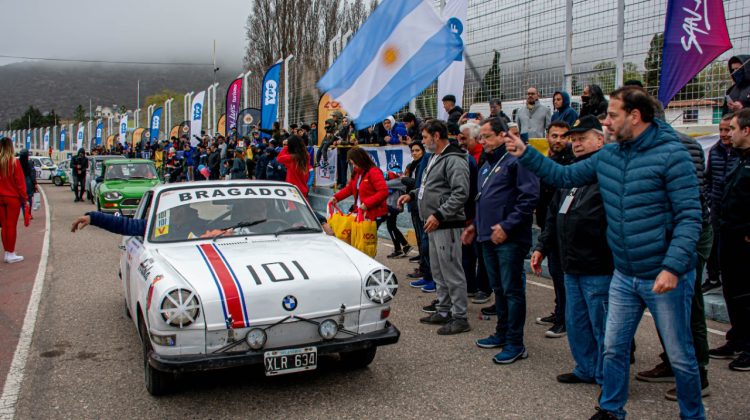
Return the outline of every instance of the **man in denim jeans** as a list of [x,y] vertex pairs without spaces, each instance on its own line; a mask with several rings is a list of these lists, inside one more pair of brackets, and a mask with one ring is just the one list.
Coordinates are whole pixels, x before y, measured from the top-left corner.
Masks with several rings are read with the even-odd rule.
[[475,342],[479,348],[502,348],[501,352],[494,356],[493,361],[498,364],[509,364],[528,356],[523,339],[523,332],[526,313],[524,258],[531,245],[531,228],[533,212],[539,197],[539,179],[518,163],[516,158],[507,152],[504,144],[508,128],[503,120],[497,117],[486,120],[480,128],[480,141],[487,154],[487,160],[479,170],[477,182],[476,213],[474,223],[465,229],[461,239],[464,244],[471,244],[475,237],[480,244],[490,284],[494,292],[497,317],[496,333]]
[[611,93],[606,124],[617,142],[609,144],[588,159],[565,167],[548,160],[514,136],[506,142],[507,148],[525,166],[541,177],[544,181],[561,188],[579,187],[598,181],[607,217],[607,239],[613,254],[615,270],[610,286],[604,348],[602,395],[594,419],[624,418],[628,394],[630,346],[644,310],[648,308],[653,317],[675,374],[677,399],[682,418],[697,419],[705,418],[701,395],[701,382],[690,330],[691,303],[694,290],[696,257],[695,250],[702,229],[700,196],[696,172],[690,156],[673,129],[661,120],[655,119],[652,98],[640,87],[626,86]]
[[[531,260],[531,268],[538,276],[541,272],[541,263],[545,256],[557,251],[564,274],[564,286],[567,299],[565,310],[565,321],[567,325],[569,347],[576,365],[572,372],[558,375],[557,380],[562,383],[603,383],[602,369],[607,299],[612,275],[614,269],[612,253],[603,234],[607,227],[606,218],[598,182],[578,188],[558,189],[551,198],[544,229],[541,234]],[[604,146],[604,138],[601,124],[595,116],[589,115],[575,121],[574,126],[563,135],[569,138],[576,163],[589,159]]]

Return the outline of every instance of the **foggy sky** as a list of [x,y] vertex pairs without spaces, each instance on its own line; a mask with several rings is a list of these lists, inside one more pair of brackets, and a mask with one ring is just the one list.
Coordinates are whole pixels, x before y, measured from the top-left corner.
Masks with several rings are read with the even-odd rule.
[[[82,0],[0,0],[0,55],[125,61],[192,62],[210,63],[214,38],[217,44],[217,65],[240,70],[246,42],[245,25],[251,6],[251,0],[128,0],[120,1]],[[0,57],[0,65],[21,61]]]

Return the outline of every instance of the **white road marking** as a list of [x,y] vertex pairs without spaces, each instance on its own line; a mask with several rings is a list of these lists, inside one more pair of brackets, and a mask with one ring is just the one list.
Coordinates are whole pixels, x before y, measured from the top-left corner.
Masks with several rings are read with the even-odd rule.
[[25,368],[36,322],[39,304],[43,287],[49,253],[50,225],[51,220],[49,203],[42,187],[38,188],[45,203],[45,231],[42,250],[38,268],[19,339],[0,399],[0,419],[14,419],[16,407],[19,396]]

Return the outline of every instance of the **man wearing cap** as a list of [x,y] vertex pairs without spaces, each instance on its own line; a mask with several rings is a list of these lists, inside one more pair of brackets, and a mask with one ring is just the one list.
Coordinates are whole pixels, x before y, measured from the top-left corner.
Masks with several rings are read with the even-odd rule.
[[[614,267],[612,253],[606,241],[607,222],[598,182],[577,188],[562,188],[555,192],[550,203],[545,226],[531,259],[532,269],[538,276],[541,272],[541,260],[553,252],[557,252],[564,272],[564,284],[567,301],[565,317],[571,354],[575,362],[575,367],[572,372],[558,375],[557,380],[562,383],[603,383],[602,368],[607,297]],[[570,139],[576,162],[584,161],[599,151],[604,146],[604,137],[601,124],[595,116],[588,115],[577,120],[564,135]]]

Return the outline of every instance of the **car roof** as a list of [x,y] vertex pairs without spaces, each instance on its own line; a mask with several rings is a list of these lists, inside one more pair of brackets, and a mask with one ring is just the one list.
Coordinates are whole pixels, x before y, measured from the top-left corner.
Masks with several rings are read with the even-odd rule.
[[165,190],[175,190],[199,188],[237,186],[294,186],[291,184],[286,182],[278,181],[254,180],[217,180],[213,181],[198,181],[175,183],[161,184],[152,188],[155,194],[157,194]]
[[88,158],[95,160],[102,160],[119,159],[123,159],[122,156],[118,155],[95,155],[93,156],[88,156]]
[[107,160],[106,164],[108,165],[119,164],[140,163],[154,163],[150,160],[146,159],[136,159],[118,158],[120,159],[115,159]]

